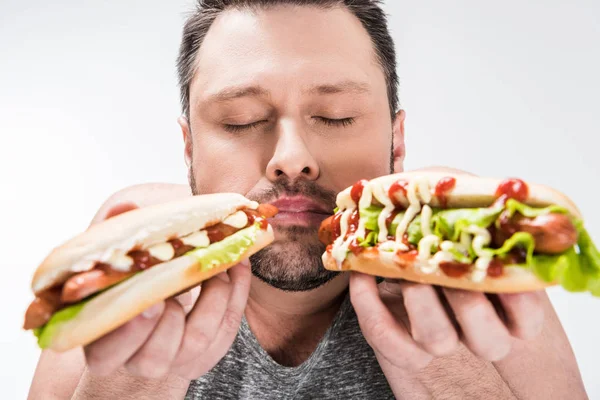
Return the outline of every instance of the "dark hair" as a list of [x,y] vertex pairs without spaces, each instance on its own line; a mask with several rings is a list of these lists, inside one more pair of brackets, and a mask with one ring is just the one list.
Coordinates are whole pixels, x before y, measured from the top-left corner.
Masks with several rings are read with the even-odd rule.
[[229,8],[244,8],[255,9],[279,5],[286,5],[312,6],[324,8],[330,8],[338,6],[345,6],[352,14],[358,18],[369,35],[374,46],[376,56],[383,70],[386,80],[389,105],[392,119],[394,118],[398,105],[396,58],[393,40],[388,30],[386,16],[380,5],[382,0],[198,0],[194,11],[185,23],[177,63],[182,108],[185,115],[189,117],[190,106],[189,102],[190,84],[195,72],[195,66],[196,56],[210,27],[218,15]]

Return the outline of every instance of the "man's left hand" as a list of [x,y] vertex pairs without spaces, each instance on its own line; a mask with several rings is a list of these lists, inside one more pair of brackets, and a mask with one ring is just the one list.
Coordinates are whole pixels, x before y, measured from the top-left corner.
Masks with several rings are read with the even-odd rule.
[[449,355],[458,349],[460,341],[474,354],[488,361],[498,361],[508,354],[515,338],[528,340],[536,336],[543,328],[544,312],[541,292],[489,295],[478,292],[441,288],[404,281],[385,281],[378,285],[373,277],[352,271],[350,281],[350,294],[364,337],[374,350],[386,376],[393,372],[414,373],[427,366],[433,358]]

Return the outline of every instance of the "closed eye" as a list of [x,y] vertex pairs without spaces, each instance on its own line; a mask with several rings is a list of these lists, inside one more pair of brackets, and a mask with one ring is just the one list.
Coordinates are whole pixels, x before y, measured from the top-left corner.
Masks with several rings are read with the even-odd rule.
[[261,121],[257,121],[252,123],[239,125],[230,124],[226,124],[225,123],[224,128],[226,131],[235,133],[253,129],[257,127],[260,124],[267,121],[262,120]]
[[325,117],[316,116],[312,118],[328,126],[345,127],[352,125],[354,122],[354,118],[348,117],[350,118],[334,119],[327,118]]

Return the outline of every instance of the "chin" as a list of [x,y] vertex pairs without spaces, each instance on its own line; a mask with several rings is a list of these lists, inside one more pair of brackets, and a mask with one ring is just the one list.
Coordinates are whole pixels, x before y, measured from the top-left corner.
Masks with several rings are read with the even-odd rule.
[[321,257],[326,248],[315,236],[307,237],[288,237],[284,238],[276,236],[276,240],[268,247],[255,254],[250,258],[253,272],[255,276],[272,286],[285,291],[305,291],[314,289],[326,283],[335,277],[339,273],[327,270],[323,266]]

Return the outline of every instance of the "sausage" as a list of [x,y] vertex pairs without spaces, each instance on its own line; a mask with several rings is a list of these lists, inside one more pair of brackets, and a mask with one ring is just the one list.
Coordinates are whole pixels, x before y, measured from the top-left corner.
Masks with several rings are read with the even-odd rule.
[[91,295],[109,287],[134,275],[136,272],[121,272],[113,270],[110,266],[101,264],[92,270],[80,273],[68,279],[65,283],[62,290],[61,300],[65,303],[73,303],[81,300]]
[[232,226],[221,223],[214,225],[209,227],[205,229],[211,244],[222,240],[226,237],[230,236],[241,229],[233,227]]
[[532,218],[525,217],[517,213],[510,218],[505,215],[501,215],[499,227],[494,238],[496,245],[500,245],[513,234],[517,232],[526,232],[531,234],[535,241],[535,251],[539,253],[548,254],[558,254],[563,252],[574,246],[577,242],[578,236],[577,230],[568,216],[563,214],[552,213]]
[[33,302],[29,306],[25,314],[25,319],[23,327],[26,330],[39,328],[45,324],[49,321],[51,317],[58,308],[46,300],[38,297],[36,297]]
[[26,330],[39,328],[48,322],[53,314],[59,309],[61,308],[61,299],[60,301],[61,292],[60,288],[52,288],[38,294],[34,301],[29,306],[25,314],[25,316],[23,328]]
[[334,234],[333,233],[333,222],[335,217],[333,215],[323,220],[318,231],[318,237],[321,242],[326,245],[332,244],[334,240],[333,238]]
[[278,211],[277,207],[270,204],[260,204],[257,209],[257,211],[259,215],[265,218],[271,218],[275,216],[278,212]]

